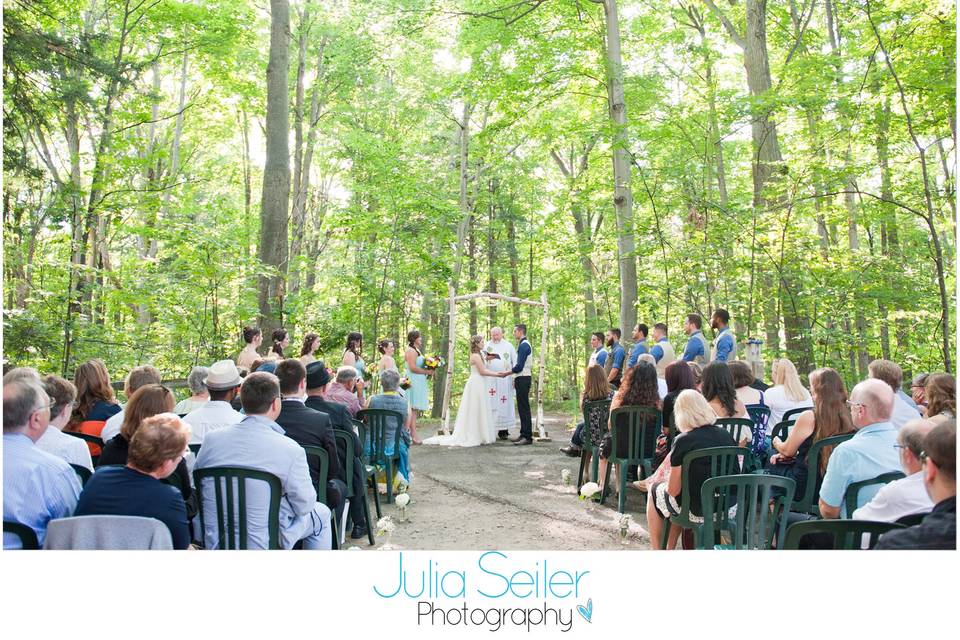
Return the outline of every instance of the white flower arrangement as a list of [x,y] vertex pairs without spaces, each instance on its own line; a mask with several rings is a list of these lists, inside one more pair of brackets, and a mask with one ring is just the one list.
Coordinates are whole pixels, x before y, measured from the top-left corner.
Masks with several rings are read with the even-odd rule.
[[399,508],[403,508],[407,506],[410,502],[410,498],[409,494],[405,493],[401,493],[395,497],[395,503]]
[[378,532],[380,536],[391,533],[395,530],[395,524],[390,516],[384,516],[377,521],[376,525]]
[[631,521],[632,521],[632,516],[629,514],[623,513],[625,514],[619,514],[618,525],[620,529],[628,529]]
[[564,485],[569,485],[570,483],[571,473],[569,469],[561,469],[561,480]]
[[580,491],[579,500],[586,500],[592,498],[600,489],[599,485],[595,482],[587,482],[581,486]]
[[356,545],[353,545],[349,547],[348,550],[362,550],[362,548]]

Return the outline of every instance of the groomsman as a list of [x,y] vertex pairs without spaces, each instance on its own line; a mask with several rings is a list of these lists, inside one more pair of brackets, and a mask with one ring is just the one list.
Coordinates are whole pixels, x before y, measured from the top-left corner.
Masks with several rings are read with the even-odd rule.
[[656,367],[659,377],[664,377],[666,367],[676,360],[674,349],[670,344],[667,337],[667,326],[663,323],[658,323],[654,325],[653,334],[653,338],[656,343],[651,350],[650,353],[656,361]]
[[634,326],[632,337],[634,341],[634,345],[631,349],[627,364],[627,370],[636,365],[640,356],[649,352],[647,344],[648,330],[647,325],[641,323]]
[[611,349],[609,357],[612,358],[611,366],[604,368],[608,370],[608,380],[613,388],[619,388],[622,378],[622,374],[626,357],[626,353],[620,342],[622,334],[620,328],[610,328],[605,335],[607,339],[606,344]]
[[730,315],[725,309],[719,308],[714,311],[711,321],[711,327],[719,332],[713,342],[713,345],[711,361],[733,362],[737,357],[736,337],[729,328]]
[[517,407],[521,425],[519,437],[510,440],[516,445],[532,445],[532,423],[529,397],[532,381],[532,347],[526,336],[526,324],[516,324],[514,330],[514,337],[518,340],[517,353],[517,363],[511,371],[515,374],[514,385],[516,395]]
[[588,363],[588,366],[598,365],[604,367],[608,355],[603,347],[604,343],[604,334],[601,332],[595,332],[591,334],[591,346],[593,350]]
[[711,360],[710,355],[711,351],[702,332],[702,319],[700,315],[696,314],[689,314],[686,319],[684,330],[689,338],[682,357],[683,360],[688,362],[692,361],[704,366]]

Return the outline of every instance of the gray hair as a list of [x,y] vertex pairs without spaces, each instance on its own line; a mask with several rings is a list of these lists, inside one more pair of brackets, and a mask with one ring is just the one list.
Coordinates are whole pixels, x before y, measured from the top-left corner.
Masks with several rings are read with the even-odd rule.
[[9,383],[5,383],[3,387],[3,433],[16,433],[22,431],[26,427],[31,415],[49,402],[49,398],[39,380],[35,380],[29,377],[25,377]]
[[648,353],[638,355],[638,362],[646,362],[655,366],[656,364],[656,359],[653,355]]
[[7,372],[3,377],[3,384],[6,385],[17,380],[30,379],[40,382],[41,378],[38,370],[32,367],[17,367]]
[[855,386],[850,395],[851,399],[856,398],[863,404],[870,418],[877,422],[888,421],[892,414],[894,399],[894,392],[888,383],[877,378],[868,378]]
[[187,379],[187,385],[193,394],[200,394],[206,392],[207,388],[204,382],[205,378],[209,375],[210,370],[208,367],[200,366],[194,366]]
[[382,372],[380,378],[381,384],[383,391],[396,391],[399,385],[400,377],[399,373],[391,369],[389,369]]
[[355,367],[348,365],[343,365],[337,369],[336,382],[344,384],[357,377],[358,373]]
[[904,424],[897,433],[897,439],[898,443],[906,447],[919,459],[920,455],[923,450],[923,446],[924,440],[927,434],[935,425],[935,423],[924,419],[915,419]]

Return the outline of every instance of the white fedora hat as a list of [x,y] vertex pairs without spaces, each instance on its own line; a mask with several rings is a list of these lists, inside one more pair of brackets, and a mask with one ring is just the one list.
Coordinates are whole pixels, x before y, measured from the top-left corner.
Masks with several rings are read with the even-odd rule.
[[227,359],[213,363],[210,368],[204,383],[209,389],[218,390],[224,390],[231,389],[240,385],[242,381],[238,370],[234,361]]

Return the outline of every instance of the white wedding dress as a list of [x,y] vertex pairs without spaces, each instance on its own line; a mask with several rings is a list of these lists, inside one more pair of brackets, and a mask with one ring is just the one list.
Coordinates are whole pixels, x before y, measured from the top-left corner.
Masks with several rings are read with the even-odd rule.
[[472,364],[471,373],[464,387],[452,434],[448,435],[440,435],[428,438],[423,441],[423,445],[436,445],[470,447],[494,443],[496,439],[496,425],[486,396],[487,386],[486,380]]

